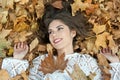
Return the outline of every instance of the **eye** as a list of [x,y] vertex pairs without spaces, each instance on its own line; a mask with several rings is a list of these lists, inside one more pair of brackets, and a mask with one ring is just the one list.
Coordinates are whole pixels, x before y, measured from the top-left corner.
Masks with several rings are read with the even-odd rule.
[[48,31],[48,34],[51,34],[52,32],[53,31]]
[[58,30],[59,31],[63,29],[62,27],[59,27]]

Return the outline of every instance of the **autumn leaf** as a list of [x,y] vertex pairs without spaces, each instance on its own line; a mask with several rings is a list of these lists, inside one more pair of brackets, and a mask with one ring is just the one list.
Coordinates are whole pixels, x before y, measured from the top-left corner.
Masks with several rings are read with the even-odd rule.
[[107,60],[102,54],[98,54],[97,56],[98,60],[98,63],[102,72],[103,79],[106,80],[110,80],[111,76],[110,72],[109,71],[111,68]]
[[12,30],[13,29],[6,30],[8,29],[2,29],[2,31],[0,33],[0,38],[1,38],[5,39],[4,38],[9,35]]
[[58,55],[57,57],[53,56],[53,54],[52,53],[48,53],[48,55],[49,56],[45,57],[45,59],[41,61],[40,69],[39,70],[43,72],[45,74],[49,73],[53,73],[54,71],[58,70],[62,71],[66,68],[68,60],[66,60],[64,59],[65,55],[65,54]]
[[72,15],[74,16],[77,11],[81,10],[82,11],[86,10],[86,8],[90,5],[87,3],[85,3],[80,0],[74,0],[74,2],[75,3],[71,4],[72,10]]
[[107,38],[109,42],[108,47],[110,47],[111,51],[112,49],[113,54],[117,53],[118,51],[118,46],[116,45],[114,40],[113,39],[113,35],[108,36]]
[[72,79],[73,80],[90,80],[80,68],[76,63],[74,66],[74,70],[71,75],[68,71],[67,71],[70,76]]
[[27,76],[26,72],[22,72],[22,73],[10,79],[11,80],[22,80],[20,79],[24,80],[28,80],[28,74]]
[[95,46],[96,46],[98,50],[100,46],[101,47],[106,48],[107,46],[107,41],[106,43],[107,39],[107,36],[111,35],[107,32],[105,32],[103,33],[95,36],[97,37],[97,38],[95,42]]
[[2,11],[0,11],[0,21],[3,25],[4,24],[7,22],[8,11],[6,10]]
[[1,37],[0,42],[1,42],[0,45],[0,57],[6,57],[6,51],[3,49],[8,48],[9,48],[10,44],[11,45],[10,41],[5,40],[7,39],[2,39]]
[[106,25],[102,25],[95,23],[94,22],[93,33],[94,31],[96,35],[97,34],[101,33],[106,30]]
[[10,80],[10,76],[6,70],[2,69],[1,71],[0,69],[0,80]]
[[30,52],[37,46],[39,42],[37,38],[36,38],[31,42],[30,47]]

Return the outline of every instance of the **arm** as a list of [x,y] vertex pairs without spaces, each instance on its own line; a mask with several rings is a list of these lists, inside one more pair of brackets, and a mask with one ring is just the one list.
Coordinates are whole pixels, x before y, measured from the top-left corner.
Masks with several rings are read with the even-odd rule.
[[13,77],[17,75],[17,74],[21,74],[22,71],[26,71],[27,67],[28,69],[29,64],[27,60],[22,60],[27,53],[28,51],[28,46],[22,42],[18,43],[14,45],[14,49],[13,58],[4,58],[3,62],[2,63],[2,67],[0,68],[5,69],[6,69],[12,78]]
[[100,50],[100,53],[104,55],[110,62],[111,70],[110,69],[111,76],[111,80],[120,80],[120,76],[119,78],[120,72],[120,64],[118,56],[114,53],[111,52],[113,51],[109,48],[104,48]]

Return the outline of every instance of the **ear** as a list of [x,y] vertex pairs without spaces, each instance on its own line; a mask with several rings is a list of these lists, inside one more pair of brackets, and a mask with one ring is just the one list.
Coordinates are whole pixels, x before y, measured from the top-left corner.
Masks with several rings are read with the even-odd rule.
[[76,30],[71,30],[71,36],[74,38],[76,35]]

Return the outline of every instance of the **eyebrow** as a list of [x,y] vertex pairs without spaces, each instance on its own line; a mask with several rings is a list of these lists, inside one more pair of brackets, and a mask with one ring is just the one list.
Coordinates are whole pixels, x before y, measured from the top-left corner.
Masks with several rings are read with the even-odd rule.
[[[57,28],[62,27],[64,25],[59,25],[57,26],[55,27]],[[52,29],[47,29],[50,30]]]

